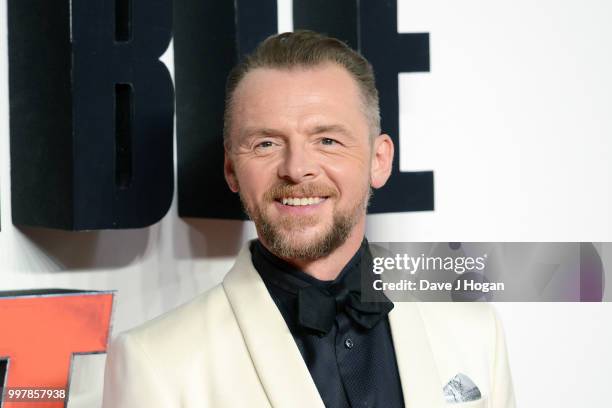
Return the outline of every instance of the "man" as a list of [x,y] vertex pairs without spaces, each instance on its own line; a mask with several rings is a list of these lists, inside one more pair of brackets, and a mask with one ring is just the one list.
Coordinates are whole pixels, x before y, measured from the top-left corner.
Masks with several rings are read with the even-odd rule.
[[224,136],[226,181],[232,191],[239,193],[245,209],[257,228],[258,238],[243,249],[222,283],[184,306],[117,338],[108,355],[104,399],[105,408],[240,407],[445,407],[452,400],[454,407],[514,407],[514,402],[502,330],[490,308],[483,304],[433,304],[377,302],[360,302],[360,276],[371,271],[372,257],[364,236],[366,211],[371,188],[381,188],[390,175],[394,148],[390,137],[380,132],[378,98],[371,67],[365,59],[338,40],[304,31],[270,37],[232,71],[228,79]]

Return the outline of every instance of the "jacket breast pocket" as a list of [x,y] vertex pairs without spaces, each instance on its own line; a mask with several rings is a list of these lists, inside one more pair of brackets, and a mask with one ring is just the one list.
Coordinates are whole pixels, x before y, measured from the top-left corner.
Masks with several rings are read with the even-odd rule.
[[446,408],[486,408],[488,407],[487,400],[486,398],[482,398],[477,400],[467,402],[459,403],[450,403],[446,404]]

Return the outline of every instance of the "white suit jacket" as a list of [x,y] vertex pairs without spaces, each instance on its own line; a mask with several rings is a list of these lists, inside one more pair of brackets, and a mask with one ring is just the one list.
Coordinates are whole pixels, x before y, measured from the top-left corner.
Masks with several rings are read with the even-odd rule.
[[[324,406],[299,350],[283,318],[251,261],[250,252],[247,245],[239,254],[235,264],[220,284],[186,304],[140,327],[120,335],[112,344],[107,357],[103,408],[182,408],[229,407],[320,408]],[[514,408],[514,397],[502,329],[490,305],[482,303],[396,303],[389,319],[406,408]],[[443,386],[458,373],[466,375],[479,387],[483,399],[471,402],[447,404],[443,396]]]

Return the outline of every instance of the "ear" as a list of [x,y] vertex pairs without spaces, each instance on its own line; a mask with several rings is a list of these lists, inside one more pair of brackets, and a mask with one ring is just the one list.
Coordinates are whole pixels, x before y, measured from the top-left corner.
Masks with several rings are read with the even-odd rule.
[[237,179],[235,172],[234,165],[229,153],[226,148],[224,156],[224,173],[225,179],[231,191],[235,193],[239,192],[239,187]]
[[373,148],[371,162],[370,182],[372,187],[376,189],[384,186],[391,174],[394,152],[394,145],[392,139],[386,134],[381,134],[374,140],[372,148]]

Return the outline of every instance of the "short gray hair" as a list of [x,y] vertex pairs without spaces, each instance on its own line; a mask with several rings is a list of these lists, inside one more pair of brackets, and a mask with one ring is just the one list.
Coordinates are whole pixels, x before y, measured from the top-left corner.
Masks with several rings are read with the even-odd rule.
[[232,69],[227,79],[226,90],[223,134],[225,147],[229,147],[231,120],[231,112],[233,104],[233,95],[238,85],[248,72],[257,68],[291,69],[297,67],[313,67],[326,63],[334,63],[345,68],[356,81],[361,92],[364,111],[370,128],[370,140],[380,134],[380,115],[378,91],[375,85],[375,78],[372,66],[363,56],[338,39],[307,30],[294,31],[271,36],[258,45],[256,49]]

